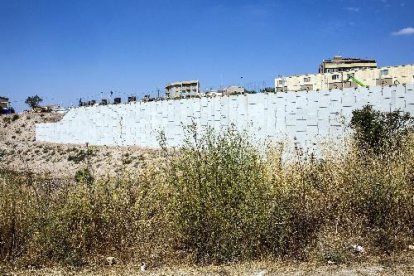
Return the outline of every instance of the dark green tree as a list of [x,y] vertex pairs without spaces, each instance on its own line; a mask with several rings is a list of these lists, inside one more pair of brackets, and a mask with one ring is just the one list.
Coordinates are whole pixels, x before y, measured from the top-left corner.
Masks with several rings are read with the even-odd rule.
[[382,154],[399,148],[404,140],[414,128],[414,118],[408,113],[397,110],[390,112],[375,111],[371,105],[365,105],[362,109],[354,110],[350,125],[353,130],[354,128],[354,138],[359,148],[371,151],[375,154]]
[[41,102],[44,100],[37,95],[34,96],[28,97],[25,101],[26,104],[30,106],[30,108],[35,109],[37,107],[39,107],[40,102]]

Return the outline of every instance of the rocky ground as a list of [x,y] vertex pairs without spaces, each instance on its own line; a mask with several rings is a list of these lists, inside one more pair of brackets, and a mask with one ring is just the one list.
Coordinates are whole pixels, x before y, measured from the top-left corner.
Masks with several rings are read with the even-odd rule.
[[39,123],[59,121],[63,115],[54,113],[22,113],[13,115],[4,115],[0,116],[0,162],[1,166],[11,169],[21,171],[30,171],[37,174],[48,175],[55,177],[72,177],[80,169],[86,167],[88,162],[95,176],[112,176],[122,171],[133,174],[138,172],[140,167],[148,160],[156,160],[159,155],[156,151],[144,149],[137,147],[121,147],[89,146],[89,152],[85,145],[56,144],[37,142],[35,138],[35,124]]

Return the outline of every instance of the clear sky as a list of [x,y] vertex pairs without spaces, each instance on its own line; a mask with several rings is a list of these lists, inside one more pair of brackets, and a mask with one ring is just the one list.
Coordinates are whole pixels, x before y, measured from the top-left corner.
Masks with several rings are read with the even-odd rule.
[[203,89],[232,84],[241,84],[253,89],[273,85],[273,79],[278,75],[316,73],[321,60],[340,54],[349,57],[376,58],[380,66],[414,63],[414,0],[238,0],[51,0],[0,0],[0,95],[8,96],[17,110],[26,108],[23,102],[26,97],[36,94],[44,98],[44,103],[69,105],[81,99],[100,99],[101,91],[107,96],[111,90],[120,96],[136,95],[140,98],[149,91],[155,96],[158,88],[163,92],[166,83],[179,80],[199,79]]

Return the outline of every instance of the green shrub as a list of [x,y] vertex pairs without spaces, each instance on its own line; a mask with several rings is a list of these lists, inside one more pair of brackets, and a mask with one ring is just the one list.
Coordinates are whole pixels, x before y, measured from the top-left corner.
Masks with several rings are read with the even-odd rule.
[[19,119],[19,115],[18,114],[14,114],[11,119],[12,122],[13,120],[13,122]]
[[11,123],[11,118],[9,117],[4,117],[3,119],[3,123],[6,124],[6,125]]
[[358,110],[354,110],[350,125],[355,131],[354,136],[359,147],[365,150],[369,150],[376,154],[385,153],[398,149],[412,130],[414,126],[414,118],[408,113],[404,113],[398,110],[391,112],[382,112],[374,110],[372,106],[368,105]]
[[[173,211],[172,216],[184,249],[191,253],[195,261],[203,263],[217,262],[217,263],[270,256],[289,256],[299,259],[306,258],[305,250],[324,221],[325,206],[322,194],[310,182],[306,175],[299,175],[297,170],[287,170],[287,175],[279,170],[280,153],[277,149],[275,161],[264,155],[251,143],[252,139],[245,134],[229,129],[223,134],[216,134],[209,130],[199,137],[195,129],[195,125],[188,129],[186,143],[171,159],[166,172],[166,181],[172,189],[170,210]],[[273,177],[273,172],[279,175]]]
[[197,136],[194,129],[190,128],[187,134],[186,144],[172,158],[166,173],[167,184],[172,188],[170,209],[184,247],[187,251],[192,252],[197,262],[230,261],[257,255],[256,251],[260,249],[259,243],[261,227],[266,218],[267,210],[267,190],[265,180],[265,166],[258,151],[245,137],[230,129],[224,135],[215,135],[209,130],[201,137]]
[[80,182],[91,184],[94,180],[94,178],[91,171],[87,168],[83,168],[85,169],[78,170],[75,174],[75,179],[77,183],[82,183]]
[[68,157],[68,161],[73,162],[76,164],[78,164],[82,162],[87,161],[87,157],[88,158],[95,155],[95,151],[91,148],[86,149],[88,150],[81,150],[72,155],[69,155]]
[[127,154],[123,154],[122,157],[122,164],[124,165],[128,165],[132,163],[134,159],[129,153],[125,153]]

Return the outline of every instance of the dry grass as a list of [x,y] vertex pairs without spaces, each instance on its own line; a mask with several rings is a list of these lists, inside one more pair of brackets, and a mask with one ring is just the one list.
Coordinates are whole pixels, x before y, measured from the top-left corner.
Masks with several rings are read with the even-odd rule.
[[[347,152],[338,158],[334,153],[321,160],[298,155],[296,161],[281,164],[281,149],[271,148],[265,153],[258,150],[245,135],[230,130],[221,136],[210,132],[200,138],[190,130],[186,145],[175,151],[165,150],[163,164],[146,163],[138,175],[131,177],[126,173],[117,178],[102,178],[92,181],[81,181],[77,185],[71,181],[52,182],[31,175],[2,170],[0,174],[0,259],[3,264],[21,267],[29,265],[36,267],[55,265],[78,266],[101,264],[105,256],[114,256],[120,264],[144,261],[154,266],[181,264],[216,264],[267,259],[345,263],[362,262],[368,257],[399,253],[413,243],[414,217],[414,148],[411,138],[397,150],[380,156],[366,154],[349,144]],[[366,253],[354,253],[351,248],[355,244],[363,246]]]

